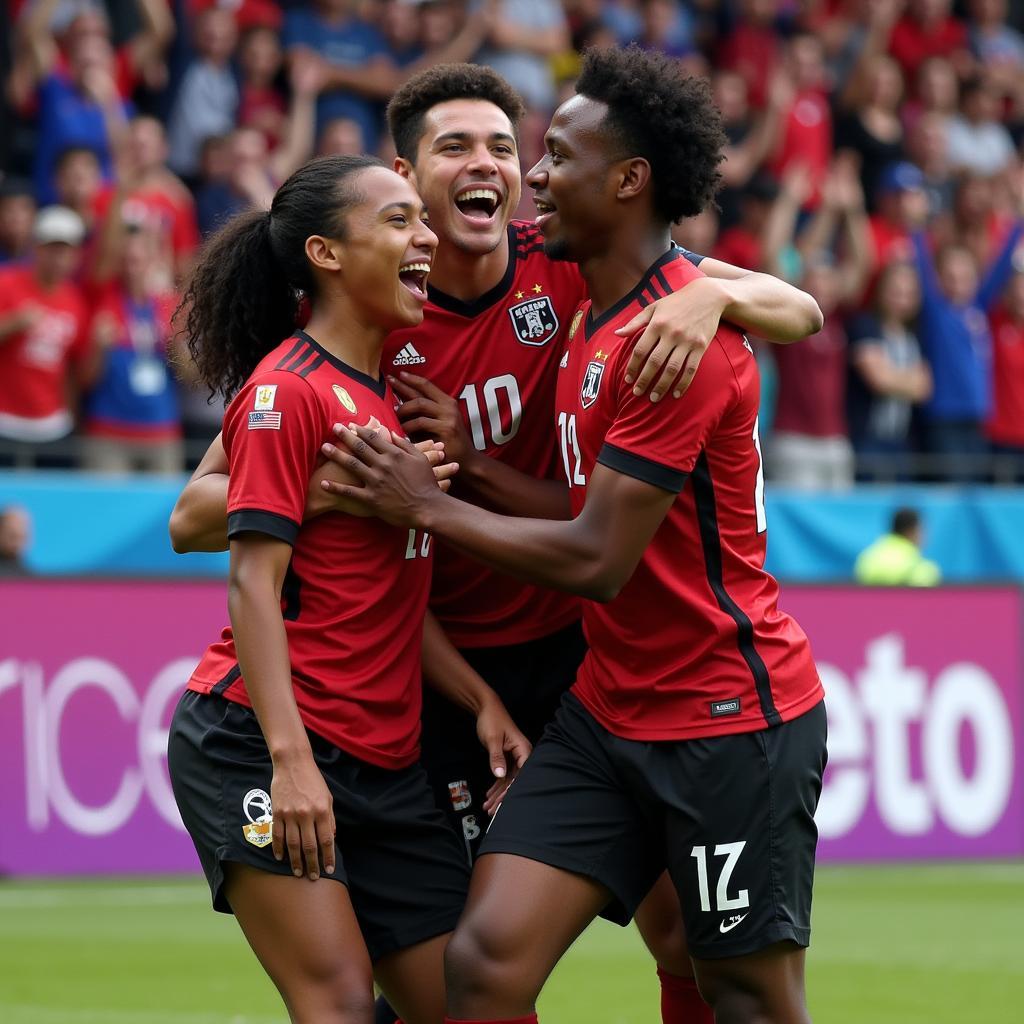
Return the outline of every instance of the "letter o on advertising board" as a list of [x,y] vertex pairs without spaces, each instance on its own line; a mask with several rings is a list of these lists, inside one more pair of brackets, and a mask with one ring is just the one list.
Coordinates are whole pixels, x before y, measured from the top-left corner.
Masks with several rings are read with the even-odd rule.
[[[1014,767],[1013,737],[1006,707],[995,681],[979,665],[960,663],[948,666],[938,677],[932,690],[922,736],[922,749],[926,775],[941,817],[950,829],[962,835],[975,836],[984,834],[998,822],[1006,807],[1012,783]],[[966,778],[959,755],[961,727],[968,724],[973,734],[976,755],[972,775]]]

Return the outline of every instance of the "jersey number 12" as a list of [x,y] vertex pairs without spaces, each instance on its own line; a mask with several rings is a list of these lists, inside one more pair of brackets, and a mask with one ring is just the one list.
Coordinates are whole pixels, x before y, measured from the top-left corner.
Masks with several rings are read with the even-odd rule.
[[563,412],[558,415],[558,424],[560,445],[566,478],[570,486],[583,486],[587,483],[585,476],[581,469],[581,453],[578,442],[575,414],[569,415]]

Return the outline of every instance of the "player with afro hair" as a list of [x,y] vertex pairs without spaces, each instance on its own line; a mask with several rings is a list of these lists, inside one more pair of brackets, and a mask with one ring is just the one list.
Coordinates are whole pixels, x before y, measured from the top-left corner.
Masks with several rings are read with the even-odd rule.
[[722,181],[718,169],[727,140],[706,79],[683,76],[676,60],[632,46],[626,49],[588,50],[575,89],[577,94],[603,103],[609,108],[605,124],[620,147],[616,157],[641,156],[651,165],[655,210],[670,223],[698,215],[710,204]]

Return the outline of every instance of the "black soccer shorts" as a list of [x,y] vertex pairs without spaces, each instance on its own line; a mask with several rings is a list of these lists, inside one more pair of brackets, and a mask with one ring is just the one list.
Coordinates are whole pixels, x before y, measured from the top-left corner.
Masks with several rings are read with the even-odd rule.
[[[548,723],[553,719],[565,693],[571,687],[587,649],[581,624],[577,622],[548,636],[520,644],[495,647],[462,649],[460,653],[502,700],[514,721],[532,743],[536,744]],[[425,688],[421,761],[431,783],[437,804],[444,811],[464,850],[464,857],[471,862],[477,854],[488,820],[481,807],[487,792],[495,780],[490,768],[488,756],[477,736],[475,718],[429,688]]]
[[[314,758],[333,796],[336,825],[336,870],[320,879],[345,883],[372,960],[453,930],[465,902],[469,875],[465,854],[435,803],[423,769],[417,764],[401,770],[386,770],[355,758],[309,732]],[[243,863],[274,874],[291,875],[290,859],[275,860],[270,842],[272,762],[254,712],[237,702],[187,691],[177,706],[170,728],[168,761],[175,798],[206,875],[216,911],[232,912],[224,893],[224,862]]]
[[802,946],[809,945],[811,902],[817,832],[813,817],[820,793],[825,762],[826,719],[823,702],[793,721],[758,732],[673,742],[642,742],[620,738],[606,731],[571,693],[498,810],[480,852],[515,854],[589,877],[604,885],[613,897],[602,915],[624,925],[666,867],[679,894],[691,954],[699,959],[746,955],[786,939]]

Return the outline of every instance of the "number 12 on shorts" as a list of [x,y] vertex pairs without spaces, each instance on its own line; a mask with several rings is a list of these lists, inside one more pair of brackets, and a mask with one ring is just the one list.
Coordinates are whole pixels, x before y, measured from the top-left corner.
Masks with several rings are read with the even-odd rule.
[[[726,858],[719,874],[716,889],[716,910],[720,912],[736,910],[750,907],[749,890],[740,889],[735,897],[728,897],[728,886],[737,862],[746,844],[746,840],[732,843],[719,844],[714,847],[714,856]],[[692,848],[691,855],[697,862],[697,876],[702,911],[708,912],[712,910],[710,898],[707,847],[701,844]]]

